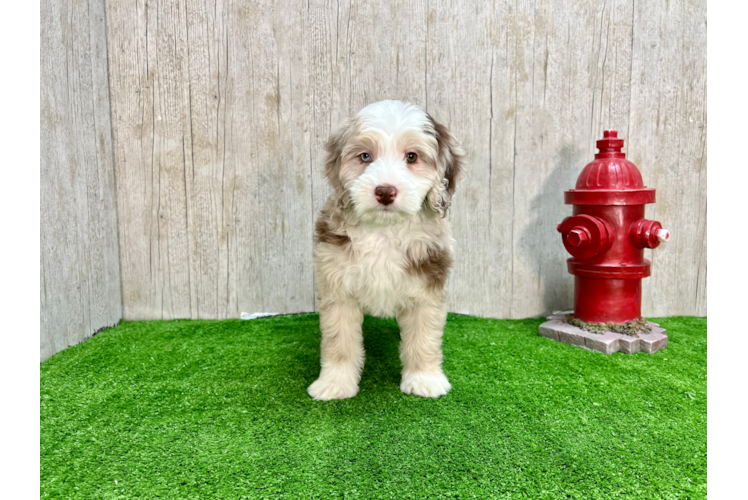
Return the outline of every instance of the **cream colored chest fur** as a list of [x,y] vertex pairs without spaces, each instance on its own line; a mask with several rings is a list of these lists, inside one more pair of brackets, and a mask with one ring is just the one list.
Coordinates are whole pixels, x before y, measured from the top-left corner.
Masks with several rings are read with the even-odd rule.
[[318,245],[315,253],[321,300],[355,300],[366,313],[378,316],[394,316],[398,310],[410,307],[415,303],[426,298],[426,286],[420,278],[407,271],[411,263],[425,257],[428,247],[436,242],[449,246],[449,237],[439,223],[412,220],[393,226],[355,226],[347,229],[351,244],[341,247]]

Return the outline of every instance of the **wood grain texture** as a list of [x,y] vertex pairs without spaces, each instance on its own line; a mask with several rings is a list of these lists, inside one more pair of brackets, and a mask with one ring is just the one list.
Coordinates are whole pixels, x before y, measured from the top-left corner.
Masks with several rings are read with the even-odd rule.
[[494,317],[526,317],[572,307],[573,279],[566,271],[566,255],[555,226],[572,208],[563,204],[563,190],[573,187],[580,170],[593,158],[595,142],[606,128],[618,129],[647,184],[658,189],[658,203],[647,212],[672,231],[674,242],[653,252],[653,276],[645,281],[643,310],[646,315],[706,314],[706,2],[623,1],[451,2],[433,0],[362,3],[340,1],[256,2],[239,1],[110,2],[108,8],[110,70],[125,318],[236,317],[242,311],[298,312],[316,309],[312,263],[313,220],[330,191],[322,176],[323,142],[341,121],[367,104],[389,97],[417,103],[450,128],[467,150],[469,167],[452,205],[457,259],[449,285],[449,310]]
[[41,360],[71,345],[77,344],[100,329],[118,323],[122,313],[115,186],[107,64],[105,1],[99,0],[62,2],[55,0],[43,0],[41,6],[41,336]]

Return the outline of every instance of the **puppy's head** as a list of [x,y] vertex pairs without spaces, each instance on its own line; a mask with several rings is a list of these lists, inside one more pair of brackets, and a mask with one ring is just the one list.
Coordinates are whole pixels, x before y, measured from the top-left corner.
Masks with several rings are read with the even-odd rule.
[[382,101],[366,107],[337,130],[326,143],[327,156],[324,173],[334,189],[340,207],[350,206],[361,221],[379,224],[391,224],[403,221],[422,210],[446,216],[462,166],[462,153],[452,135],[419,107],[397,101]]

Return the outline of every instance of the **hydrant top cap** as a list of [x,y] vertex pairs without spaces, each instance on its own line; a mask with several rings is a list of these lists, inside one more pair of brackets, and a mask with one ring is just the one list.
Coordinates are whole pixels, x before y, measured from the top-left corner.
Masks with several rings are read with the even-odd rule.
[[575,188],[564,192],[564,203],[574,205],[622,206],[633,205],[641,205],[655,202],[655,189],[646,187],[643,182],[642,176],[636,165],[627,159],[625,154],[620,151],[624,144],[623,139],[619,138],[616,130],[605,130],[602,138],[596,142],[600,151],[595,155],[595,159],[584,167],[577,180]]
[[600,151],[595,155],[595,159],[585,167],[578,177],[575,190],[637,190],[646,189],[640,171],[632,162],[626,159],[625,154],[620,151],[624,144],[624,139],[618,138],[616,130],[605,130],[603,139],[597,140],[597,147]]

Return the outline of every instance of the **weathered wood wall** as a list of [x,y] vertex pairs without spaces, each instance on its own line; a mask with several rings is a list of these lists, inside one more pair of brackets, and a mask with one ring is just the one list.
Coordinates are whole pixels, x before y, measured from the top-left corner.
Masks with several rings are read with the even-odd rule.
[[41,360],[69,346],[80,342],[100,329],[117,323],[123,317],[117,227],[116,200],[107,63],[105,0],[42,0],[41,7],[41,243]]
[[388,97],[414,102],[448,125],[468,150],[469,172],[459,187],[452,214],[457,247],[456,266],[450,282],[450,310],[495,317],[526,317],[572,306],[572,277],[566,273],[565,252],[554,226],[572,210],[563,204],[563,190],[573,187],[577,174],[593,156],[595,141],[607,127],[618,129],[648,185],[658,188],[658,203],[647,210],[673,232],[672,243],[651,253],[654,275],[645,281],[644,310],[645,315],[706,314],[706,0],[482,2],[408,1],[379,2],[169,1],[109,1],[107,14],[124,310],[127,319],[190,317],[210,318],[235,317],[242,311],[307,312],[315,308],[312,256],[313,221],[329,190],[321,174],[322,144],[337,123],[367,104]]

